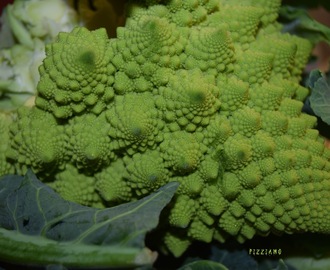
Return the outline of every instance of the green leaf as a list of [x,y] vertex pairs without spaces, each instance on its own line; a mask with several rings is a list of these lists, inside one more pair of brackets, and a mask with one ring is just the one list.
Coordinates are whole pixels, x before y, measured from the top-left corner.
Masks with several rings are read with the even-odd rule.
[[229,250],[221,249],[213,245],[212,249],[212,253],[211,260],[219,262],[223,264],[229,268],[230,269],[235,269],[254,270],[258,268],[258,264],[256,260],[251,256],[248,254],[247,250]]
[[317,69],[313,70],[312,70],[309,75],[308,80],[306,82],[306,86],[310,88],[311,89],[313,89],[314,88],[317,81],[322,78],[322,72]]
[[161,210],[168,204],[178,187],[178,183],[172,182],[161,188],[156,192],[138,201],[133,202],[106,209],[99,209],[87,207],[64,200],[48,186],[40,182],[32,172],[28,171],[25,177],[14,175],[3,176],[0,180],[0,247],[0,259],[7,261],[34,264],[62,264],[66,266],[114,266],[119,267],[153,264],[156,255],[143,246],[146,233],[157,226]]
[[24,25],[19,19],[15,17],[13,10],[13,6],[12,5],[8,5],[6,9],[9,23],[13,32],[15,36],[19,41],[19,43],[23,44],[28,47],[28,48],[33,49],[34,43],[33,45],[33,40],[28,30]]
[[302,270],[329,270],[330,268],[330,258],[322,258],[318,259],[309,257],[301,256],[296,256],[298,257],[293,257],[286,259],[285,260],[286,263],[293,266],[297,269]]
[[310,74],[307,82],[307,86],[311,89],[311,93],[309,97],[310,106],[315,114],[320,117],[322,121],[330,125],[330,87],[325,76],[318,70],[313,70]]
[[276,260],[269,258],[264,258],[259,264],[257,268],[255,269],[262,270],[299,270],[291,266],[290,267],[281,259]]
[[330,44],[330,28],[318,22],[310,17],[306,9],[303,9],[291,6],[282,6],[280,10],[280,16],[284,23],[284,27],[283,31],[300,36],[309,40],[315,45],[317,42],[324,41]]
[[178,270],[230,270],[222,264],[213,261],[207,260],[199,260],[187,264],[179,268]]
[[281,259],[280,258],[278,265],[274,270],[288,270],[288,268],[284,261]]

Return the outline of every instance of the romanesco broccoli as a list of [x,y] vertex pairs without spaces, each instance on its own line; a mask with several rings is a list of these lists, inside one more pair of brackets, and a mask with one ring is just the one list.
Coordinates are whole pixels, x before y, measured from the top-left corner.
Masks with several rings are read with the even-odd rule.
[[305,65],[312,47],[308,40],[282,33],[277,18],[280,0],[265,1],[247,0],[240,1],[216,0],[147,0],[131,2],[125,27],[118,27],[116,38],[108,39],[104,29],[89,31],[84,28],[76,28],[70,33],[61,33],[55,42],[46,47],[46,56],[40,69],[41,78],[38,85],[38,93],[34,108],[21,108],[9,128],[6,119],[1,119],[1,132],[5,133],[6,155],[0,155],[1,174],[14,170],[22,174],[29,166],[66,199],[93,206],[110,205],[136,200],[152,192],[168,182],[177,181],[180,186],[163,219],[164,246],[176,256],[180,256],[194,240],[209,242],[214,239],[222,242],[232,236],[241,243],[257,234],[307,232],[330,233],[330,150],[325,148],[322,139],[314,128],[317,119],[301,112],[302,102],[308,93],[307,89],[299,85],[302,69]]

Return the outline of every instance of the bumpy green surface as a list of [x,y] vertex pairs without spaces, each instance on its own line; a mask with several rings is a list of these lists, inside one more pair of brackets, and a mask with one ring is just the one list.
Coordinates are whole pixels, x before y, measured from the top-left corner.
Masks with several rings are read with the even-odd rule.
[[[232,236],[242,243],[256,234],[310,232],[330,233],[330,151],[324,148],[323,142],[314,128],[317,119],[301,113],[302,101],[309,92],[299,84],[301,72],[309,56],[311,45],[307,40],[281,33],[281,25],[276,22],[280,1],[179,0],[165,1],[150,0],[133,2],[130,6],[126,26],[117,29],[117,38],[108,40],[104,29],[90,32],[83,28],[77,28],[70,33],[61,33],[56,42],[46,47],[47,56],[40,69],[41,78],[35,107],[21,109],[10,129],[10,147],[6,150],[9,162],[22,174],[29,166],[42,178],[47,180],[64,198],[91,206],[112,205],[141,198],[170,181],[177,181],[181,184],[169,209],[165,224],[164,243],[166,248],[176,256],[180,256],[194,240],[209,242],[213,239],[223,241]],[[8,166],[0,165],[3,174],[9,171]]]

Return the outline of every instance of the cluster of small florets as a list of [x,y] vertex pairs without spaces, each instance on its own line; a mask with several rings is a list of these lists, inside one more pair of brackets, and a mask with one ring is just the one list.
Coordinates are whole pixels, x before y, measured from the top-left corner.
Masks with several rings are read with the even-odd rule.
[[61,33],[56,42],[46,46],[47,57],[40,68],[41,77],[34,107],[18,109],[17,119],[10,125],[1,119],[1,132],[6,133],[6,156],[1,154],[1,174],[15,171],[23,174],[29,167],[66,199],[90,206],[103,207],[139,199],[171,181],[178,181],[180,185],[172,202],[167,211],[164,238],[165,247],[178,257],[195,240],[209,242],[213,239],[222,241],[231,236],[242,242],[259,234],[305,231],[330,233],[330,151],[324,148],[322,140],[314,128],[316,119],[301,112],[303,101],[309,90],[299,85],[301,72],[308,59],[312,45],[306,40],[281,32],[281,26],[276,20],[281,1],[188,0],[150,1],[138,1],[130,6],[126,26],[117,29],[117,38],[109,40],[104,29],[89,31],[84,28],[76,28],[70,33]]

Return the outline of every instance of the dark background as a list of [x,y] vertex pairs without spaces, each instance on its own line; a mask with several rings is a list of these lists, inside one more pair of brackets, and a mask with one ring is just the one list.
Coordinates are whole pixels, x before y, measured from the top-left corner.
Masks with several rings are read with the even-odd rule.
[[1,15],[3,8],[9,3],[11,3],[15,0],[1,0],[0,3],[0,13]]

